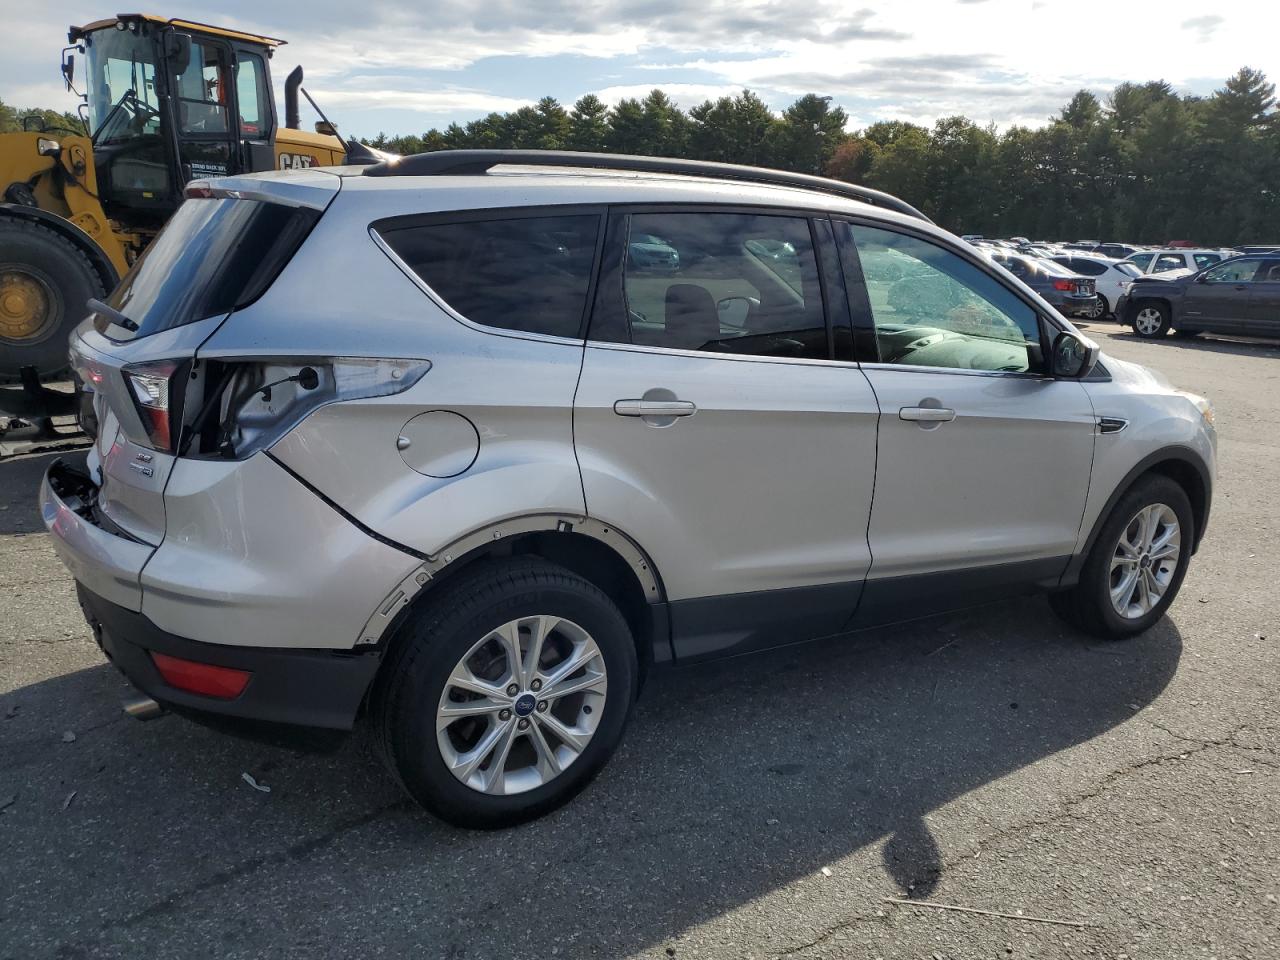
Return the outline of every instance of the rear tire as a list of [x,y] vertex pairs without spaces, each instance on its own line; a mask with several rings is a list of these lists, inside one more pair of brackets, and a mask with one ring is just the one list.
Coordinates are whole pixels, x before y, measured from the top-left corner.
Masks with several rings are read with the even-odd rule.
[[[485,563],[442,586],[401,630],[379,674],[370,704],[375,733],[384,760],[406,790],[423,807],[445,821],[463,827],[500,828],[536,818],[568,802],[600,772],[620,741],[638,690],[637,650],[628,625],[614,603],[597,587],[565,569],[538,559],[519,558]],[[502,642],[503,630],[513,635],[522,661],[547,622],[540,660],[521,675]],[[555,680],[557,670],[574,656],[591,657],[587,664]],[[555,690],[594,679],[591,691],[558,695]],[[482,695],[474,686],[481,680],[492,693]],[[489,735],[498,739],[482,754]],[[465,710],[456,720],[445,712]]]
[[[1139,480],[1117,502],[1101,528],[1074,587],[1051,595],[1049,601],[1054,611],[1065,621],[1085,632],[1104,639],[1119,640],[1145,631],[1163,615],[1178,593],[1188,565],[1195,540],[1194,519],[1187,493],[1173,479],[1157,474],[1151,474]],[[1177,560],[1162,570],[1158,554],[1168,547],[1147,550],[1146,555],[1156,558],[1150,563],[1119,561],[1122,534],[1129,541],[1134,540],[1137,519],[1150,508],[1157,519],[1161,513],[1156,507],[1168,508],[1163,518],[1176,517]],[[1113,591],[1124,592],[1124,578],[1128,569],[1151,572],[1152,582],[1159,581],[1160,597],[1143,612],[1139,603],[1129,604],[1130,598],[1142,599],[1137,592],[1117,601],[1129,611],[1121,614],[1113,597]],[[1173,526],[1166,522],[1157,526],[1163,536]]]
[[1105,297],[1100,294],[1096,296],[1096,303],[1095,308],[1085,315],[1085,319],[1091,321],[1097,321],[1104,320],[1107,316],[1109,312],[1109,306]]
[[1168,307],[1161,303],[1149,301],[1137,303],[1133,312],[1133,327],[1136,335],[1141,338],[1148,339],[1159,339],[1165,337],[1169,331],[1171,324],[1170,312]]
[[0,218],[0,383],[17,380],[23,366],[34,366],[43,380],[67,370],[69,335],[87,313],[86,300],[106,294],[101,279],[84,253],[70,241],[44,225],[15,218]]

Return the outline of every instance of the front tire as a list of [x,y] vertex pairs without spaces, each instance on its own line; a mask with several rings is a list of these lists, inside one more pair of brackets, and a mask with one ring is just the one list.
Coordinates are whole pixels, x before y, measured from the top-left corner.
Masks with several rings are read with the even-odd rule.
[[536,559],[514,559],[484,564],[446,584],[401,631],[381,669],[372,700],[373,719],[383,757],[409,794],[431,813],[459,827],[498,828],[534,819],[570,801],[601,770],[620,741],[638,689],[637,651],[628,624],[614,603],[594,585],[561,567]]
[[1122,639],[1145,631],[1163,615],[1176,596],[1186,572],[1195,538],[1194,519],[1187,493],[1175,481],[1160,475],[1147,475],[1121,497],[1102,526],[1074,588],[1050,595],[1051,606],[1060,617],[1083,631],[1105,639]]
[[22,366],[34,366],[43,380],[66,370],[68,359],[68,338],[73,329],[87,313],[86,300],[105,296],[102,281],[82,251],[50,227],[7,216],[0,220],[0,382],[18,380]]
[[1137,336],[1146,339],[1159,339],[1165,337],[1169,331],[1171,324],[1170,312],[1168,307],[1162,303],[1150,302],[1139,303],[1134,312],[1133,328]]

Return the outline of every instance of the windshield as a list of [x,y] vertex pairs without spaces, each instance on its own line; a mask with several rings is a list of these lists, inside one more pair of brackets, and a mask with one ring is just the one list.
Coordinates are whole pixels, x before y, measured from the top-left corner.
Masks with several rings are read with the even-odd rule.
[[91,127],[95,132],[95,143],[106,143],[159,132],[159,108],[155,82],[155,51],[153,41],[129,31],[110,28],[92,32],[84,38],[87,88]]

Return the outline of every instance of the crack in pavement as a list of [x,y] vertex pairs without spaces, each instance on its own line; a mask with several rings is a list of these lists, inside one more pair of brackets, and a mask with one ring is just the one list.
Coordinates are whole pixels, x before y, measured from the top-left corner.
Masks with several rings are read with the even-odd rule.
[[[1224,737],[1208,740],[1196,740],[1165,730],[1180,741],[1194,744],[1190,749],[1144,758],[1103,775],[1092,789],[1063,798],[1059,812],[1052,816],[1035,818],[1013,824],[979,840],[971,851],[944,862],[938,867],[917,878],[912,887],[938,878],[964,861],[978,857],[984,849],[1031,829],[1053,826],[1077,816],[1075,808],[1086,801],[1098,798],[1115,785],[1137,771],[1175,761],[1181,762],[1188,757],[1220,747],[1250,750],[1261,749],[1240,746],[1234,739],[1249,725],[1240,724]],[[875,915],[863,914],[841,920],[810,941],[790,948],[773,955],[777,957],[791,956],[822,944],[837,934],[850,930],[868,921],[888,921],[888,914],[881,916],[879,912]]]

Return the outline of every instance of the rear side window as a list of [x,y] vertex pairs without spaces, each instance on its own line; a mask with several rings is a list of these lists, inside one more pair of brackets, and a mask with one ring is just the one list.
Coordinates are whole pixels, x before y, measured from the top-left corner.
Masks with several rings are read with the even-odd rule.
[[321,211],[250,200],[223,198],[192,198],[184,202],[112,294],[107,302],[139,326],[133,337],[141,337],[231,311],[249,303],[261,295],[298,248],[318,218]]
[[574,338],[581,336],[601,219],[598,215],[572,215],[422,223],[399,227],[391,224],[377,228],[380,235],[409,268],[457,313],[475,323],[509,330]]
[[830,355],[817,263],[808,220],[797,217],[727,213],[640,213],[631,216],[624,273],[624,294],[630,342],[664,348],[783,358],[828,359]]
[[1107,268],[1105,264],[1080,258],[1073,258],[1067,266],[1072,270],[1079,274],[1086,276],[1100,276],[1105,273]]
[[1156,260],[1151,272],[1156,273],[1166,272],[1178,269],[1183,269],[1187,266],[1182,254],[1166,254],[1159,256]]

